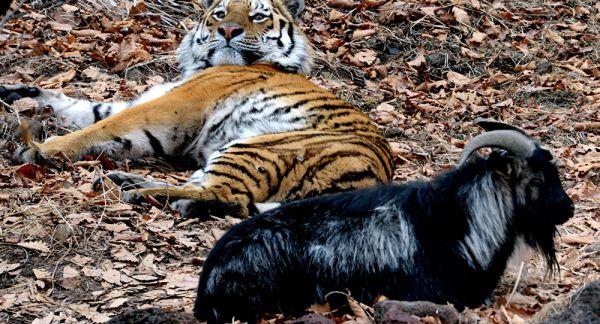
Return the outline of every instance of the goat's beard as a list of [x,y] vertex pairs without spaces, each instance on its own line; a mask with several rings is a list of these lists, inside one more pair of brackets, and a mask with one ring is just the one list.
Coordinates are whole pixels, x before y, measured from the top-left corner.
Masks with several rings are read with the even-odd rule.
[[526,243],[540,252],[546,261],[548,270],[551,274],[558,272],[559,266],[556,256],[556,251],[554,238],[557,234],[556,227],[551,224],[544,225],[538,224],[525,234],[525,239]]

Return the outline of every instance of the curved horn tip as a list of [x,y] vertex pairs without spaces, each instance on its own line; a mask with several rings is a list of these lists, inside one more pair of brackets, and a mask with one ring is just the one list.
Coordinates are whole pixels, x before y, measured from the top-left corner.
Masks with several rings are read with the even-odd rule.
[[490,118],[477,117],[473,122],[475,125],[479,125],[480,123],[491,122],[499,122],[495,120]]
[[499,129],[480,134],[471,139],[465,146],[459,160],[459,166],[463,165],[474,152],[481,148],[488,147],[495,147],[504,149],[518,156],[525,157],[529,157],[537,147],[537,143],[526,135],[516,130],[510,129]]
[[520,133],[528,137],[530,136],[523,130],[517,127],[504,122],[489,118],[478,117],[474,120],[474,124],[482,128],[486,131],[505,130],[512,130]]

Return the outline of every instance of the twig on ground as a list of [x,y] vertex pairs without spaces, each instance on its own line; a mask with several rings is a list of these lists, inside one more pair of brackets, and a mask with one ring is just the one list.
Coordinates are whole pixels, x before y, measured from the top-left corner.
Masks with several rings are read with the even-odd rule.
[[[7,21],[12,18],[12,17],[22,6],[25,2],[25,0],[20,0],[15,9],[12,11],[7,12],[7,13],[0,22],[0,28],[2,28]],[[3,0],[6,1],[8,0]]]
[[517,289],[521,279],[522,273],[524,267],[524,263],[525,262],[521,261],[517,278],[514,285],[510,295],[507,301],[506,305],[508,306],[511,302]]

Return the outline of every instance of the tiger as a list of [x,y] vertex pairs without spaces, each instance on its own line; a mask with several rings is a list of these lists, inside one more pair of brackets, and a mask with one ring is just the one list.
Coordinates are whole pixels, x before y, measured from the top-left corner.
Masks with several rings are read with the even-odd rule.
[[197,217],[201,215],[247,217],[275,206],[280,202],[371,186],[391,181],[393,171],[391,150],[388,143],[375,124],[359,109],[307,79],[313,65],[311,48],[306,37],[295,22],[305,6],[303,0],[203,0],[205,12],[200,22],[183,39],[177,51],[182,76],[180,80],[157,85],[130,102],[101,103],[72,98],[62,93],[26,85],[0,86],[0,98],[9,104],[22,97],[35,98],[41,106],[51,106],[64,125],[75,131],[16,149],[14,161],[40,163],[60,157],[73,161],[85,155],[102,155],[115,159],[139,159],[145,157],[172,158],[186,162],[196,170],[184,185],[175,185],[120,171],[111,171],[105,176],[123,189],[122,199],[128,202],[140,203],[149,197],[166,198],[183,217]]

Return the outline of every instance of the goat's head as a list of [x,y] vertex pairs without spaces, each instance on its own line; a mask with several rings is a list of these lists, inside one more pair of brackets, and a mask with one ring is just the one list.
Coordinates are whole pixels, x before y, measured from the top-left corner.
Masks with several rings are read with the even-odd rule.
[[540,250],[544,255],[550,267],[554,268],[556,264],[554,241],[556,226],[562,224],[572,217],[574,212],[574,206],[572,201],[563,189],[560,179],[556,162],[550,151],[542,148],[539,144],[520,129],[496,121],[486,120],[478,120],[474,122],[488,131],[473,138],[464,148],[459,164],[465,163],[471,154],[481,148],[488,147],[495,148],[488,158],[488,162],[494,172],[510,184],[513,196],[515,217],[513,223],[518,234],[522,235],[529,245]]

